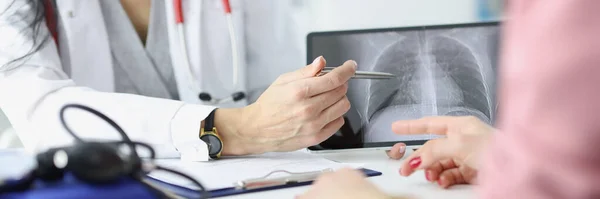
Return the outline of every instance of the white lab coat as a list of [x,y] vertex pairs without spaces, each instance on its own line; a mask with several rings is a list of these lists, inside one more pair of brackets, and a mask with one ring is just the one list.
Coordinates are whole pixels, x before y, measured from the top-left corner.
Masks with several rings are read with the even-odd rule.
[[[59,33],[59,49],[52,41],[15,68],[0,68],[0,106],[6,114],[26,148],[33,151],[70,144],[72,140],[61,125],[58,116],[60,108],[69,102],[87,105],[105,114],[121,126],[132,139],[148,143],[155,147],[159,157],[184,157],[202,161],[208,159],[206,145],[198,139],[200,123],[215,107],[198,104],[198,90],[189,89],[194,84],[217,97],[224,97],[239,89],[250,92],[252,99],[281,73],[304,66],[304,32],[294,29],[303,27],[301,12],[305,12],[300,1],[253,0],[251,4],[246,1],[231,1],[238,39],[242,69],[239,81],[242,85],[238,88],[232,88],[231,63],[231,54],[226,23],[218,0],[184,0],[184,13],[188,51],[191,63],[201,82],[192,82],[187,75],[188,69],[181,63],[182,59],[173,17],[172,0],[165,0],[169,33],[170,49],[181,101],[153,98],[135,95],[114,93],[114,80],[111,55],[106,30],[98,0],[57,0],[59,20],[65,31]],[[31,8],[23,5],[24,0],[16,0],[16,4],[12,5],[0,18],[0,66],[24,54],[30,49],[33,41],[19,32],[26,27],[26,22],[8,19],[16,14],[24,16],[32,13]],[[67,122],[76,133],[85,139],[120,139],[116,131],[98,118],[80,111],[68,111]],[[0,10],[6,10],[12,1],[1,0]],[[62,70],[64,65],[71,66],[70,76]],[[42,24],[42,35],[46,34],[48,28]],[[244,106],[247,102],[227,106]]]

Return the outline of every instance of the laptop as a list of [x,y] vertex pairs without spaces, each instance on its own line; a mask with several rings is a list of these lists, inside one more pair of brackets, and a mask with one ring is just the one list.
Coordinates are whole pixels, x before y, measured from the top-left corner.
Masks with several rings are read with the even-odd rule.
[[388,149],[396,143],[403,142],[410,148],[421,146],[427,141],[441,136],[431,134],[415,135],[396,135],[391,129],[392,123],[398,120],[408,120],[437,115],[444,116],[474,116],[491,125],[495,122],[497,109],[496,90],[496,79],[500,34],[500,22],[482,22],[478,23],[451,24],[378,29],[313,32],[307,35],[307,65],[318,56],[324,56],[329,67],[335,67],[350,59],[357,61],[359,70],[392,73],[398,77],[390,79],[350,79],[347,96],[351,104],[351,109],[344,115],[345,123],[332,137],[315,146],[307,147],[310,151],[315,152],[366,149]]

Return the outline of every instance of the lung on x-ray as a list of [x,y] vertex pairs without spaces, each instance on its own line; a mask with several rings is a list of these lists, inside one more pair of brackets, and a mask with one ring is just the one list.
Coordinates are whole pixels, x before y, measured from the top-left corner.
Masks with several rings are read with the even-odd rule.
[[[496,69],[499,33],[499,26],[482,26],[478,27],[465,27],[442,29],[426,29],[369,33],[365,32],[356,33],[319,35],[312,38],[311,57],[322,55],[327,59],[328,66],[338,65],[349,59],[357,60],[359,70],[386,72],[396,74],[396,78],[385,80],[350,80],[348,96],[353,107],[346,115],[346,127],[341,131],[352,131],[352,135],[364,143],[415,140],[425,140],[435,137],[429,134],[405,136],[395,135],[391,130],[391,124],[398,120],[415,119],[427,116],[439,115],[456,116],[474,116],[489,124],[494,125],[496,113]],[[337,137],[342,134],[347,132],[338,132]]]

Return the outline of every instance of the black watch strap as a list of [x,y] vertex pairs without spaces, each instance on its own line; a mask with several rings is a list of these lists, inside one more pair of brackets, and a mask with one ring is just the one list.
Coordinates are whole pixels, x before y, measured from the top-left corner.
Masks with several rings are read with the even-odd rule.
[[[215,115],[217,109],[213,109],[205,119],[204,122],[204,127],[202,131],[205,132],[200,134],[200,139],[206,142],[208,146],[209,154],[209,156],[213,159],[218,159],[222,150],[223,150],[223,144],[219,137],[214,125]],[[203,139],[204,133],[206,133],[207,132],[212,132],[208,136]],[[217,148],[214,147],[219,147]]]
[[215,115],[216,109],[213,109],[205,119],[204,121],[205,121],[204,127],[205,131],[212,131],[214,126]]

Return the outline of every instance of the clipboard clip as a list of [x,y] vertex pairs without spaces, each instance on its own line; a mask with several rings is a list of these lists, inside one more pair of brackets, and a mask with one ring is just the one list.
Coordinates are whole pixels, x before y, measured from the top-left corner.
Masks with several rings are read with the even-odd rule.
[[[245,180],[236,182],[234,185],[236,189],[242,189],[247,190],[263,188],[283,185],[294,184],[312,181],[317,179],[320,175],[324,173],[333,172],[333,169],[324,169],[324,170],[308,172],[291,172],[284,170],[277,170],[273,171],[266,175],[262,177],[250,179]],[[273,175],[278,173],[282,173],[289,174],[286,176],[269,179],[269,176]]]

